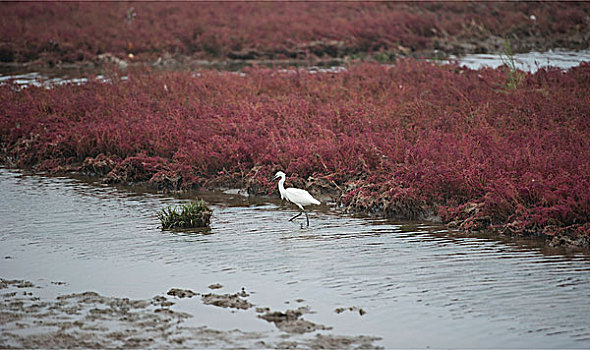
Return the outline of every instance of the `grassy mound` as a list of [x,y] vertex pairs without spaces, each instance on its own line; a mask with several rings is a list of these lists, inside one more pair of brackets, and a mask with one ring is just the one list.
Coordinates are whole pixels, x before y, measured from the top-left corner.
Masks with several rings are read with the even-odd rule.
[[171,229],[185,229],[205,227],[209,226],[212,212],[210,208],[205,204],[204,200],[195,199],[197,200],[184,204],[179,207],[168,207],[157,214],[162,224],[162,230]]

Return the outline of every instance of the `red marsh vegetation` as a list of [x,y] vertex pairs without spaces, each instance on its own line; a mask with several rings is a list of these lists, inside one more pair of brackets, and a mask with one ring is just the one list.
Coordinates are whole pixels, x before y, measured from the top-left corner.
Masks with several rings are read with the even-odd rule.
[[269,180],[277,170],[285,170],[292,185],[306,188],[316,195],[330,196],[350,210],[401,219],[425,219],[436,215],[445,222],[471,232],[489,230],[553,238],[556,243],[589,244],[590,229],[590,63],[565,71],[544,68],[533,74],[521,72],[518,86],[511,85],[507,68],[472,70],[452,65],[440,65],[408,59],[391,66],[364,63],[340,72],[251,68],[240,74],[207,70],[199,72],[130,72],[127,79],[112,73],[110,84],[94,80],[82,85],[56,86],[50,89],[34,87],[20,89],[10,83],[0,86],[0,152],[5,165],[55,172],[75,171],[103,177],[109,183],[145,183],[162,190],[186,190],[199,188],[242,187],[254,194],[271,194],[276,188]]
[[508,38],[516,51],[536,49],[543,50],[556,47],[586,49],[590,40],[590,2],[484,2],[377,2],[365,3],[297,2],[293,3],[275,2],[186,3],[178,2],[0,2],[1,19],[0,62],[54,64],[96,61],[100,55],[109,54],[124,58],[134,55],[133,60],[152,62],[160,57],[203,59],[207,60],[357,58],[370,55],[385,62],[399,56],[426,56],[454,54],[500,52],[504,49],[503,41]]

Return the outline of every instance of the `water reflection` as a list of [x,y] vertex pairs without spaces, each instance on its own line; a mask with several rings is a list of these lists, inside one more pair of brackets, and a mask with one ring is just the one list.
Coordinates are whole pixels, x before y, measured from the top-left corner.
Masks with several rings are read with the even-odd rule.
[[[590,347],[590,261],[585,253],[543,250],[531,243],[461,235],[427,223],[404,223],[339,215],[325,207],[310,214],[311,226],[303,229],[296,223],[287,221],[294,210],[275,201],[229,194],[204,193],[214,211],[209,234],[161,231],[156,216],[157,210],[186,200],[150,193],[135,193],[123,188],[107,187],[69,178],[34,176],[0,168],[0,215],[2,219],[0,256],[13,256],[0,267],[2,276],[32,279],[59,279],[74,284],[83,280],[87,288],[100,289],[108,282],[112,293],[127,294],[131,284],[145,290],[160,291],[175,285],[218,282],[239,284],[257,292],[264,302],[281,305],[285,299],[304,298],[317,310],[317,321],[334,326],[341,331],[381,336],[385,347],[413,346],[572,347]],[[333,309],[358,305],[368,312],[365,316],[337,315]],[[99,283],[89,274],[96,269],[107,275]]]

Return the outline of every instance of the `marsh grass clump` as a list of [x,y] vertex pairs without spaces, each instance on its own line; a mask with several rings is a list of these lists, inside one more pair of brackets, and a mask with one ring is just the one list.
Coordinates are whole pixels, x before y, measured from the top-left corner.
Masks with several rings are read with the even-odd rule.
[[212,212],[210,208],[206,204],[204,200],[196,198],[198,199],[189,203],[174,207],[169,206],[161,211],[158,216],[162,224],[162,230],[171,229],[189,229],[209,226]]
[[524,79],[524,74],[522,71],[518,70],[514,56],[513,50],[512,50],[510,42],[507,39],[504,44],[505,49],[503,54],[501,54],[501,59],[504,65],[508,66],[508,80],[506,85],[508,89],[516,89],[520,86]]

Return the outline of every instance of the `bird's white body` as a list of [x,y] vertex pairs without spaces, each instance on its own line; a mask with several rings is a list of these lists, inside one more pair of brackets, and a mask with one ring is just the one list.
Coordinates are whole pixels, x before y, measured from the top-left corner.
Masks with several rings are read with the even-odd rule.
[[[304,209],[305,206],[314,205],[320,205],[321,203],[316,199],[307,191],[302,189],[294,188],[284,188],[284,184],[286,177],[285,173],[278,171],[273,179],[280,178],[278,186],[280,194],[282,199],[286,200],[296,205],[300,209],[302,213],[305,213],[307,219],[307,214]],[[298,216],[302,214],[300,214],[291,219],[292,220]],[[308,221],[308,227],[309,225],[309,218]]]
[[294,188],[283,188],[283,192],[282,197],[283,198],[296,205],[303,210],[303,207],[313,204],[316,205],[322,204],[314,198],[305,190]]

